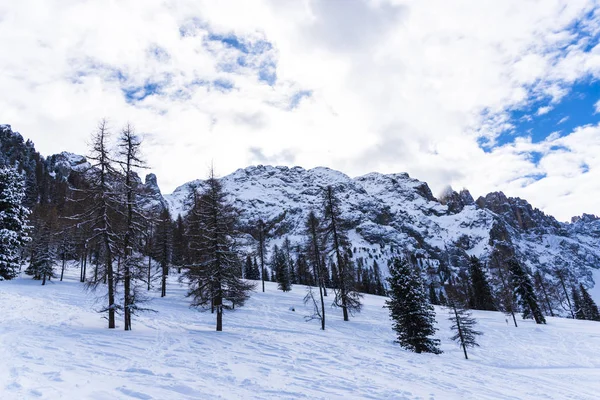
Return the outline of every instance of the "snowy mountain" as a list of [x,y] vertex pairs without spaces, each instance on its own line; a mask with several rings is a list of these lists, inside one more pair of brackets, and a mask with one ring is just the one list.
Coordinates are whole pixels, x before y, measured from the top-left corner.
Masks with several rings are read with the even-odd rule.
[[[531,268],[547,272],[554,268],[564,267],[573,271],[577,277],[589,286],[593,286],[592,274],[600,265],[600,218],[590,215],[574,218],[572,223],[562,223],[531,206],[525,199],[507,197],[501,192],[492,193],[474,200],[466,189],[459,193],[451,191],[441,201],[435,198],[426,183],[412,178],[407,174],[387,174],[371,173],[354,179],[340,172],[325,168],[310,169],[264,166],[251,166],[220,179],[238,208],[244,225],[253,225],[259,218],[269,220],[279,216],[280,220],[272,242],[277,244],[287,235],[293,243],[302,243],[305,218],[310,210],[321,210],[321,187],[332,185],[342,200],[344,217],[349,221],[350,234],[356,257],[380,258],[385,259],[405,248],[432,262],[446,262],[456,268],[465,267],[468,256],[473,255],[488,261],[494,249],[507,255],[514,255]],[[201,189],[204,181],[198,180],[177,188],[173,194],[164,197],[173,215],[184,214],[191,208],[190,192],[195,188]]]
[[[600,264],[600,219],[592,214],[574,217],[570,223],[563,223],[535,208],[523,199],[506,197],[502,192],[494,192],[474,200],[467,190],[456,192],[449,190],[439,199],[435,198],[427,184],[403,174],[386,174],[372,173],[353,179],[343,173],[326,168],[311,169],[264,166],[252,166],[235,172],[220,179],[241,213],[242,230],[250,231],[259,219],[276,222],[269,245],[280,244],[286,236],[297,245],[304,241],[304,222],[309,210],[321,210],[321,188],[332,185],[342,200],[344,217],[348,221],[355,258],[382,260],[380,264],[385,269],[386,259],[406,249],[432,265],[443,264],[455,269],[464,269],[469,255],[474,255],[489,263],[494,253],[506,258],[514,255],[533,271],[538,269],[546,273],[556,268],[565,268],[588,287],[594,286],[593,276]],[[89,165],[85,157],[65,152],[44,159],[36,154],[33,144],[4,124],[0,129],[2,157],[6,163],[19,163],[25,167],[29,185],[41,196],[48,193],[60,198],[62,191],[51,188],[52,181],[65,183],[78,188]],[[173,217],[189,212],[192,202],[189,195],[192,189],[201,190],[204,181],[199,180],[182,185],[169,195],[162,195],[156,175],[148,175],[144,182],[137,178],[142,194],[141,201],[146,209],[158,210],[168,207]],[[48,180],[36,173],[43,169],[55,179]]]

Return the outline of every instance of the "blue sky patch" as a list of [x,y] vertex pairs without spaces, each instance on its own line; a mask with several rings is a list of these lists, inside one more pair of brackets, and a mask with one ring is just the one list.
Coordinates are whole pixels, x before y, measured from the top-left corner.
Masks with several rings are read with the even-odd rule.
[[161,84],[154,82],[147,82],[141,86],[134,86],[123,88],[121,88],[127,102],[132,103],[138,102],[143,100],[147,97],[153,95],[161,93]]
[[170,55],[167,50],[159,46],[156,45],[149,48],[148,51],[149,56],[156,60],[160,62],[166,62],[170,59]]
[[234,83],[226,79],[217,79],[213,81],[213,87],[214,87],[222,91],[229,91],[234,88]]
[[[600,100],[600,81],[589,78],[578,82],[569,88],[569,92],[557,104],[552,104],[550,98],[545,98],[534,101],[523,107],[509,112],[509,121],[514,127],[505,131],[497,137],[494,147],[512,143],[518,137],[531,137],[533,143],[542,142],[552,134],[559,137],[572,133],[575,128],[586,125],[600,123],[600,113],[596,112],[595,104]],[[479,138],[479,144],[487,152],[491,151],[488,138]]]
[[310,90],[302,90],[297,92],[291,97],[291,98],[289,106],[290,109],[293,109],[297,107],[303,98],[312,96],[312,91]]
[[268,41],[262,40],[251,41],[232,34],[223,35],[211,33],[208,36],[208,40],[221,42],[226,47],[233,48],[245,54],[262,54],[271,50],[273,47]]
[[271,86],[275,84],[277,79],[276,68],[276,63],[272,61],[267,61],[269,62],[264,62],[260,65],[259,70],[259,80],[264,82]]

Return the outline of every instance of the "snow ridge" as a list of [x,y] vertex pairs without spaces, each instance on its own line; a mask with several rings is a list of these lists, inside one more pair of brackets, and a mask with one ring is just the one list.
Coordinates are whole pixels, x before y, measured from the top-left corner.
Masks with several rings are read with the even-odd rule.
[[[343,215],[350,223],[350,235],[356,256],[390,258],[401,250],[407,250],[434,262],[446,262],[456,268],[466,267],[467,257],[473,255],[487,261],[495,244],[501,241],[524,263],[531,268],[548,272],[558,266],[571,268],[577,277],[589,287],[593,286],[592,272],[600,265],[600,250],[597,245],[600,235],[600,220],[590,215],[575,219],[573,223],[562,223],[534,208],[526,200],[506,197],[502,192],[491,193],[474,201],[468,191],[451,192],[443,199],[435,199],[426,183],[412,178],[406,173],[387,174],[371,173],[353,179],[338,171],[322,167],[307,170],[300,167],[267,166],[259,165],[241,169],[221,178],[224,187],[240,211],[243,224],[251,227],[259,218],[267,220],[284,215],[281,227],[273,239],[273,243],[279,243],[286,236],[294,243],[303,243],[304,220],[311,210],[320,210],[321,204],[320,198],[321,188],[330,185],[335,188],[343,203]],[[187,213],[191,207],[190,193],[193,189],[200,190],[204,184],[201,179],[180,186],[164,199],[173,216]]]

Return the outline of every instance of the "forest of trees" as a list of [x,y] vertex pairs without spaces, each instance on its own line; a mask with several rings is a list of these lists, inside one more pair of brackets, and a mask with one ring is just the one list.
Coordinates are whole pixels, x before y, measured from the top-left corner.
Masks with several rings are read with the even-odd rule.
[[105,302],[98,311],[106,315],[109,329],[115,328],[119,317],[125,330],[133,329],[135,315],[151,309],[149,290],[158,289],[162,298],[168,295],[168,276],[173,274],[187,286],[191,305],[215,314],[217,332],[223,330],[224,313],[243,306],[255,289],[265,291],[265,281],[276,281],[278,289],[285,292],[307,286],[305,301],[313,311],[307,318],[319,320],[321,330],[327,330],[326,314],[337,311],[345,322],[361,310],[363,293],[389,297],[387,303],[400,346],[415,352],[440,353],[438,340],[434,339],[434,304],[450,309],[455,335],[467,358],[467,348],[477,345],[475,323],[467,310],[501,311],[518,326],[516,314],[545,325],[547,316],[567,316],[571,318],[600,321],[598,308],[585,288],[565,267],[543,274],[523,264],[513,255],[495,251],[486,261],[470,256],[467,268],[457,269],[446,259],[426,259],[414,253],[396,253],[388,258],[358,256],[349,239],[350,225],[343,215],[343,200],[334,185],[321,188],[320,200],[302,221],[303,238],[295,242],[274,232],[282,216],[263,216],[250,225],[241,223],[238,211],[212,170],[202,185],[190,186],[189,200],[192,209],[184,215],[171,215],[166,207],[146,207],[139,172],[146,168],[141,138],[130,124],[116,131],[103,119],[92,133],[86,167],[65,175],[51,168],[53,160],[41,157],[30,143],[0,129],[0,250],[0,280],[14,279],[21,271],[44,284],[52,280],[63,280],[65,268],[77,266],[80,283]]

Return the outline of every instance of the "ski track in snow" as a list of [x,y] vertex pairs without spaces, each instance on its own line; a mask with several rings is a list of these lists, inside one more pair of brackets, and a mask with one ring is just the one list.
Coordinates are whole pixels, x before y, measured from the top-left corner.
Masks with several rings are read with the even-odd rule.
[[4,312],[0,329],[0,399],[267,399],[598,399],[600,391],[600,323],[548,318],[548,326],[537,326],[531,321],[518,320],[519,328],[506,323],[502,313],[474,311],[484,335],[479,340],[481,347],[470,351],[470,360],[464,360],[461,349],[448,339],[451,335],[446,310],[436,308],[443,355],[415,354],[402,350],[396,343],[383,297],[365,295],[363,312],[343,323],[340,309],[327,308],[327,331],[319,331],[319,321],[306,322],[304,317],[309,313],[302,300],[306,292],[304,287],[296,285],[291,293],[277,292],[275,283],[267,283],[267,293],[256,291],[246,306],[224,315],[224,332],[214,332],[214,315],[189,308],[184,289],[172,276],[166,298],[155,297],[150,304],[157,312],[134,317],[132,332],[123,332],[120,319],[116,330],[108,330],[104,319],[94,311],[96,294],[85,292],[74,271],[62,282],[52,282],[45,286],[26,278],[0,283],[0,307]]

